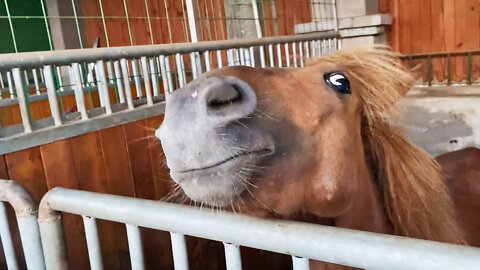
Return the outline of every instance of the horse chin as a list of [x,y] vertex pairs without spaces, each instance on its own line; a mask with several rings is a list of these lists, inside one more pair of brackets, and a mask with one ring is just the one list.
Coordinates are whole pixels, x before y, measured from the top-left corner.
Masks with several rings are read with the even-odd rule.
[[262,149],[227,158],[213,166],[197,169],[183,171],[179,172],[171,171],[172,179],[182,188],[184,192],[191,200],[209,205],[222,207],[230,205],[236,202],[247,189],[252,185],[251,178],[254,171],[251,168],[256,166],[264,157],[269,155],[273,152],[269,149]]

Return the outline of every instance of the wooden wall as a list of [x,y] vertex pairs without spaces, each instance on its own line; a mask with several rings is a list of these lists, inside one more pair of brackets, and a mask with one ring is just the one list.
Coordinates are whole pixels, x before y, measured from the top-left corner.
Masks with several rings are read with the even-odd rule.
[[[480,49],[480,2],[476,0],[419,0],[415,1],[403,0],[380,0],[380,12],[390,13],[393,17],[393,25],[387,29],[387,36],[389,44],[395,50],[405,54],[439,52],[450,52]],[[466,71],[466,57],[452,57],[452,75],[455,80],[464,80]],[[434,78],[438,81],[446,80],[446,59],[433,59]],[[480,77],[480,57],[473,57],[472,62],[474,77]],[[422,64],[426,66],[426,61],[417,61],[413,64]]]
[[[147,0],[145,5],[145,1],[126,0],[132,39],[131,44],[122,0],[103,1],[103,12],[106,17],[105,22],[110,47],[111,46],[143,45],[152,43],[157,44],[183,42],[189,42],[188,25],[184,0]],[[200,18],[199,31],[201,33],[200,40],[223,40],[227,38],[225,20],[225,15],[223,0],[197,0],[197,8]],[[311,0],[275,0],[278,30],[279,35],[289,35],[294,34],[294,24],[311,22]],[[100,47],[106,47],[106,38],[102,20],[100,18],[101,12],[97,1],[77,0],[82,16],[94,16],[98,19],[81,19],[83,42],[86,47],[91,47],[96,37],[100,38]],[[274,36],[271,0],[258,1],[260,6],[264,10],[265,36]],[[148,22],[146,18],[146,6],[148,7],[152,31],[150,33]]]
[[[159,141],[152,137],[155,129],[160,125],[163,116],[155,117],[126,124],[32,148],[0,156],[0,178],[11,179],[19,182],[30,192],[37,203],[48,190],[56,186],[90,191],[156,200],[162,198],[167,192],[171,184]],[[128,269],[129,261],[125,230],[124,225],[113,223],[99,222],[102,250],[106,269]],[[88,269],[88,261],[82,220],[79,216],[65,215],[64,220],[69,259],[72,269]],[[161,262],[166,269],[171,269],[171,253],[168,238],[165,233],[149,232],[144,239],[149,269],[153,269]]]

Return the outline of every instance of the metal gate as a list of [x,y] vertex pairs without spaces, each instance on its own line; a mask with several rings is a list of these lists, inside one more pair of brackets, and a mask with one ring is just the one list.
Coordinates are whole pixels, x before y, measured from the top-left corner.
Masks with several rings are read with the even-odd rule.
[[[124,223],[126,228],[132,268],[138,270],[144,269],[144,259],[139,227],[143,227],[170,232],[175,270],[189,270],[185,235],[220,241],[224,243],[227,270],[242,270],[242,264],[239,245],[291,255],[294,270],[309,270],[309,259],[367,269],[410,269],[435,269],[439,270],[464,269],[477,269],[480,264],[480,249],[476,248],[340,228],[297,222],[261,219],[227,212],[212,212],[208,209],[203,209],[169,203],[60,188],[51,189],[43,198],[40,204],[38,221],[40,225],[41,239],[44,254],[40,245],[40,235],[35,221],[36,211],[31,199],[19,185],[11,181],[0,180],[0,199],[7,200],[15,206],[19,202],[26,202],[27,212],[22,211],[23,207],[16,207],[22,238],[22,242],[26,255],[28,269],[48,269],[57,270],[68,269],[61,213],[72,213],[83,217],[86,238],[91,269],[103,269],[96,219],[101,219]],[[8,230],[4,225],[9,223],[0,210],[0,233],[7,258],[12,258]],[[17,269],[14,260],[9,260],[9,269]]]

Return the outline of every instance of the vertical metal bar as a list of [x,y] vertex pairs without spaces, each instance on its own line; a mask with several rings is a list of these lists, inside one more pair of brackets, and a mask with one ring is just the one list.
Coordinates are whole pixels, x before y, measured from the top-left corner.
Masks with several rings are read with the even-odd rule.
[[28,75],[26,70],[23,70],[24,76],[24,80],[26,88],[26,91],[27,95],[30,95],[29,86],[29,82]]
[[169,61],[169,57],[166,57],[165,59],[165,63],[167,75],[167,79],[169,86],[170,92],[173,92],[174,90],[172,76],[171,67]]
[[28,105],[29,107],[28,100],[28,96],[25,95],[26,92],[23,78],[21,72],[19,68],[13,68],[12,70],[13,78],[17,95],[18,102],[19,104],[22,121],[25,133],[31,133],[32,131],[31,123]]
[[114,61],[114,71],[116,83],[118,90],[119,99],[120,103],[124,103],[125,102],[125,98],[123,85],[122,78],[121,70],[119,61]]
[[62,122],[58,106],[55,86],[52,67],[49,65],[45,65],[44,68],[45,82],[47,90],[47,94],[50,107],[51,114],[54,120],[54,122],[55,126],[59,126],[63,123]]
[[[163,0],[164,4],[165,11],[166,17],[167,26],[169,39],[170,43],[172,43],[172,35],[171,31],[170,20],[169,16],[167,0]],[[125,3],[125,0],[124,1]]]
[[190,65],[192,69],[192,73],[193,79],[196,79],[198,77],[197,70],[197,65],[195,63],[196,61],[195,52],[193,52],[189,54],[190,58]]
[[185,73],[184,73],[185,71],[182,64],[182,56],[180,53],[176,53],[175,56],[177,70],[178,74],[178,78],[179,86],[182,87],[185,85],[185,78],[184,80]]
[[191,42],[198,42],[197,27],[195,17],[194,7],[193,4],[193,0],[186,0],[186,5],[188,20],[189,28],[190,32]]
[[249,50],[249,57],[251,65],[251,67],[255,67],[255,60],[254,47],[250,47]]
[[141,239],[140,230],[138,226],[129,224],[125,224],[126,226],[127,236],[131,262],[132,270],[141,270],[145,269],[145,268],[142,243]]
[[273,49],[273,45],[271,44],[269,44],[268,47],[268,51],[269,57],[270,67],[274,67]]
[[[67,270],[68,268],[65,239],[64,234],[61,216],[58,212],[52,215],[48,214],[42,214],[40,209],[38,223],[39,223],[42,242],[42,246],[44,253],[45,262],[47,270]],[[42,208],[42,205],[39,207]]]
[[38,222],[36,213],[26,214],[18,214],[17,212],[16,216],[19,230],[26,263],[28,269],[45,269],[45,260],[44,260],[40,234]]
[[119,103],[119,96],[115,78],[113,70],[112,61],[109,61],[106,63],[108,80],[107,82],[107,86],[108,88],[111,84],[112,85],[114,89],[115,99],[115,103]]
[[430,54],[427,59],[427,67],[428,85],[431,86],[432,84],[432,66]]
[[278,36],[279,35],[278,31],[277,16],[275,2],[275,0],[270,0],[272,12],[272,17],[274,32],[274,36]]
[[227,65],[230,66],[234,65],[234,63],[232,53],[232,49],[228,49],[227,52]]
[[55,67],[56,74],[56,78],[58,81],[59,89],[62,93],[64,91],[63,82],[63,80],[60,67],[58,66]]
[[219,50],[216,51],[217,57],[217,64],[218,68],[222,68],[223,67],[223,63],[221,53],[221,51]]
[[285,50],[286,64],[287,67],[290,67],[290,56],[288,43],[285,43],[284,46]]
[[95,217],[82,216],[84,224],[85,229],[85,233],[90,263],[91,270],[102,270],[103,266],[100,243],[98,235],[98,231]]
[[292,45],[293,57],[293,65],[294,67],[298,67],[297,58],[297,51],[296,53],[297,47],[297,45],[294,41]]
[[207,72],[211,70],[210,59],[210,55],[208,50],[204,52],[204,57],[206,70]]
[[240,57],[240,63],[241,65],[245,65],[246,64],[245,59],[244,50],[245,49],[241,48],[237,51]]
[[96,75],[99,81],[97,85],[98,85],[98,89],[99,95],[102,95],[104,103],[103,107],[105,107],[105,111],[107,115],[111,114],[112,112],[109,95],[109,92],[106,77],[105,75],[104,64],[103,60],[98,60],[96,63]]
[[234,61],[235,61],[234,65],[240,65],[241,63],[240,55],[239,50],[240,49],[235,49],[231,50],[235,53]]
[[144,0],[144,2],[146,13],[147,20],[149,29],[151,44],[154,44],[153,31],[152,32],[151,22],[150,18],[148,5],[147,0]]
[[13,43],[15,53],[19,52],[17,47],[15,33],[13,28],[12,19],[10,13],[8,2],[7,0],[4,0],[5,7],[9,23],[10,31],[11,31],[11,35]]
[[9,88],[10,98],[12,99],[16,98],[16,95],[14,91],[13,86],[12,80],[11,73],[10,71],[7,71],[7,83]]
[[37,96],[38,95],[40,94],[40,88],[38,78],[37,71],[38,70],[34,69],[32,71],[35,87]]
[[10,230],[8,222],[8,219],[4,202],[0,202],[0,235],[6,261],[8,270],[19,270],[18,263],[16,257]]
[[293,270],[308,270],[310,269],[309,264],[309,259],[307,258],[295,257],[297,256],[292,256],[293,268]]
[[75,5],[74,0],[71,0],[72,6],[75,22],[77,32],[79,43],[80,48],[83,49],[83,44],[81,36],[80,28],[79,25],[78,18]]
[[84,92],[82,80],[81,75],[81,67],[79,63],[72,63],[72,73],[74,81],[74,90],[77,109],[80,112],[82,121],[83,120],[89,119],[85,104],[84,96]]
[[306,42],[304,42],[305,51],[305,55],[306,59],[309,59],[310,58],[309,43],[307,40]]
[[106,46],[109,47],[109,43],[108,32],[106,26],[104,13],[103,11],[102,0],[98,0],[99,2],[99,7],[101,15],[102,22],[104,30],[105,39],[106,43]]
[[238,245],[229,244],[227,243],[223,243],[224,245],[225,250],[226,268],[228,270],[242,270],[242,266],[240,248]]
[[258,38],[261,38],[262,36],[262,31],[259,18],[258,6],[257,5],[257,0],[251,0],[252,7],[253,11],[253,16],[255,21],[256,33]]
[[153,105],[153,100],[151,87],[150,80],[150,76],[146,57],[141,57],[141,67],[142,67],[144,83],[147,100],[147,105]]
[[153,89],[153,95],[155,96],[159,96],[159,91],[158,76],[158,72],[155,57],[153,57],[149,59],[149,63],[150,67],[151,77]]
[[48,21],[44,4],[44,0],[40,0],[41,7],[44,20],[45,27],[47,35],[48,43],[49,41],[49,46],[50,50],[53,50],[52,38],[51,37]]
[[447,54],[447,85],[451,85],[451,58],[450,54]]
[[413,68],[413,60],[411,55],[409,55],[408,60],[409,67],[410,69]]
[[472,56],[471,52],[468,52],[467,57],[467,84],[470,85],[472,84]]
[[[131,29],[129,21],[129,17],[127,5],[126,4],[126,0],[123,0],[123,4],[125,15],[127,26],[127,28],[129,36],[130,45],[133,45],[133,41],[132,36]],[[167,14],[168,16],[168,11]],[[168,28],[170,28],[169,26]]]
[[138,68],[137,59],[132,59],[131,62],[133,75],[133,79],[134,79],[137,96],[137,98],[139,98],[143,97],[142,89],[141,84],[139,72]]
[[176,233],[170,232],[171,237],[172,251],[173,255],[174,267],[175,270],[187,270],[189,269],[188,262],[188,258],[186,244],[184,235]]
[[259,48],[260,52],[260,58],[261,64],[261,68],[265,68],[266,67],[265,54],[264,46],[260,46]]
[[281,46],[280,44],[277,44],[277,53],[278,67],[280,67],[281,69],[283,62],[282,64],[283,60],[282,62]]
[[127,103],[128,109],[133,110],[134,108],[129,78],[128,66],[127,59],[123,58],[120,61],[123,83],[124,81],[125,92]]
[[169,87],[167,76],[166,68],[165,57],[164,55],[160,55],[159,59],[160,63],[160,68],[162,80],[164,91],[165,94],[170,93],[171,91]]
[[2,89],[5,88],[4,81],[4,79],[2,74],[0,71],[0,85]]

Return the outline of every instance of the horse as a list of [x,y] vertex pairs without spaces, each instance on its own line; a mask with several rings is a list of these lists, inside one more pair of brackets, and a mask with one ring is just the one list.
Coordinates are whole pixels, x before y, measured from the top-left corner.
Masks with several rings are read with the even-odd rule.
[[[438,162],[408,140],[394,121],[394,108],[415,82],[415,75],[400,63],[398,56],[386,47],[369,46],[346,48],[310,61],[303,68],[257,68],[238,66],[213,70],[166,96],[164,121],[155,134],[161,141],[171,177],[178,186],[176,194],[192,202],[212,207],[259,217],[295,220],[352,229],[460,244],[480,245],[480,166],[472,167],[473,161],[480,161],[480,150],[472,148],[439,157]],[[342,266],[313,261],[309,264],[312,269],[351,269]]]

